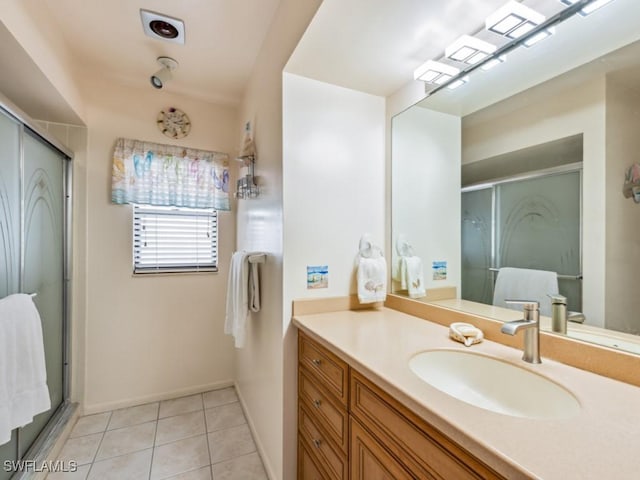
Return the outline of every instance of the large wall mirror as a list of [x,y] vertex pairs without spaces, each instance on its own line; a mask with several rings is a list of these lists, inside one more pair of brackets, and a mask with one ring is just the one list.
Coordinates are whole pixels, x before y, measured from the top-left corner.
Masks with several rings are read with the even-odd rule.
[[[468,83],[454,90],[441,89],[392,119],[392,236],[393,292],[505,320],[519,318],[519,312],[503,308],[497,300],[496,277],[503,267],[556,272],[559,292],[566,297],[571,316],[566,335],[640,354],[640,280],[640,206],[624,187],[627,170],[640,160],[640,31],[636,24],[640,14],[640,3],[634,0],[615,0],[589,16],[574,15],[557,25],[555,34],[530,48],[519,47],[509,53],[506,62],[490,70],[472,72]],[[429,291],[447,290],[440,287],[455,287],[455,298],[430,300]],[[427,295],[411,284],[420,271]],[[549,306],[541,306],[541,315],[550,316]],[[550,319],[544,318],[542,328],[551,328]]]

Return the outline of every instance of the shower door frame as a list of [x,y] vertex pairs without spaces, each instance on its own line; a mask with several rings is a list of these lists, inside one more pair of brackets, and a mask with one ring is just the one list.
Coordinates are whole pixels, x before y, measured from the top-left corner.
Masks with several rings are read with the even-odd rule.
[[[62,356],[63,360],[62,371],[62,401],[30,447],[25,451],[20,450],[20,428],[17,429],[16,461],[26,460],[35,461],[35,465],[41,465],[48,457],[51,450],[77,408],[77,404],[70,402],[70,364],[71,360],[70,343],[70,328],[72,297],[72,268],[73,194],[73,152],[45,130],[40,127],[25,113],[0,92],[0,111],[18,122],[20,135],[19,155],[20,226],[20,250],[19,289],[23,288],[23,277],[25,241],[23,224],[24,208],[24,136],[29,135],[47,144],[64,156],[63,187],[63,267]],[[40,472],[29,470],[14,472],[12,480],[26,480],[37,476]]]

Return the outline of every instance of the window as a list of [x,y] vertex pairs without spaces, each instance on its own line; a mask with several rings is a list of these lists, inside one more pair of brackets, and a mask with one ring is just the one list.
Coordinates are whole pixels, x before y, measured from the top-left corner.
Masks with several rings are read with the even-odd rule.
[[133,265],[135,274],[178,272],[208,272],[217,271],[218,248],[217,211],[212,209],[196,209],[139,205],[134,205],[133,224]]

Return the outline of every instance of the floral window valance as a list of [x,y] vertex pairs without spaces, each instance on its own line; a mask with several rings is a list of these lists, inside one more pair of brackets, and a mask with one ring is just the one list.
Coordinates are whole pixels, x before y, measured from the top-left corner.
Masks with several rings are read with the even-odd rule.
[[158,144],[123,138],[119,138],[116,142],[113,159],[112,174],[112,202],[118,204],[136,203],[163,206],[172,206],[196,208],[213,208],[219,210],[229,210],[229,183],[228,156],[223,153],[193,149],[177,146]]

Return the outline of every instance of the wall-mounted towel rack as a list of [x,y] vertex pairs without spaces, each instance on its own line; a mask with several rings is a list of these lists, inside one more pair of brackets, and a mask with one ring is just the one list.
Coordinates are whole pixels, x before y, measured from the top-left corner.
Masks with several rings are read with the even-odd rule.
[[265,263],[266,259],[266,254],[264,253],[257,253],[259,254],[254,254],[249,256],[247,261],[251,264],[260,264]]
[[[563,280],[582,280],[583,278],[582,274],[574,275],[569,275],[559,274],[558,273],[557,278]],[[499,268],[488,268],[489,271],[494,272],[499,272]]]

